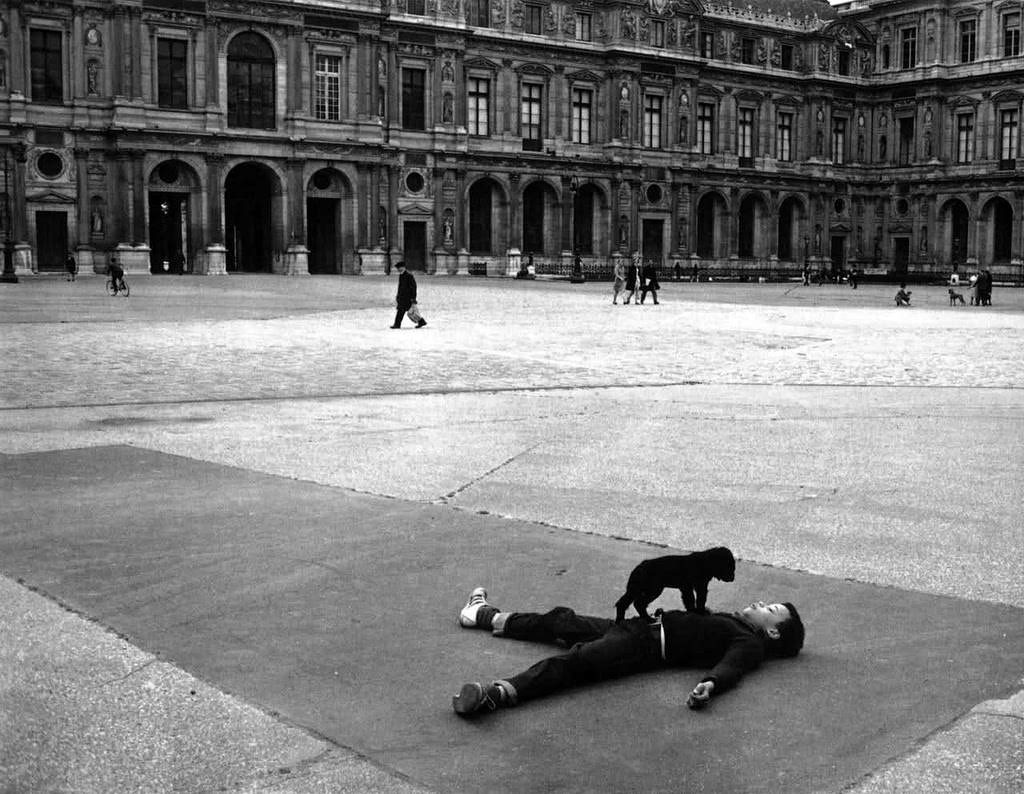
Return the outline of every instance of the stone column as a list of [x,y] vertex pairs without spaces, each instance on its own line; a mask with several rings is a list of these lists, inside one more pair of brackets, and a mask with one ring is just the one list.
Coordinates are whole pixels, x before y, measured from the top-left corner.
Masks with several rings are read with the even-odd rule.
[[286,162],[289,200],[288,215],[289,227],[289,239],[284,258],[284,275],[309,275],[308,262],[309,249],[305,245],[306,236],[305,207],[304,158],[289,158]]
[[7,185],[8,201],[10,205],[11,238],[13,243],[13,263],[15,274],[31,274],[34,270],[32,258],[32,248],[28,242],[28,228],[26,190],[26,178],[27,146],[19,141],[10,146],[10,166],[8,172],[9,184]]
[[207,244],[205,248],[203,270],[208,275],[226,275],[226,257],[227,251],[224,241],[223,190],[223,155],[217,152],[208,152],[205,156],[207,167],[205,186],[205,197],[207,212]]
[[76,171],[76,258],[80,274],[91,274],[93,270],[93,248],[90,242],[91,229],[90,202],[88,183],[88,165],[89,149],[82,147],[75,147],[74,152]]

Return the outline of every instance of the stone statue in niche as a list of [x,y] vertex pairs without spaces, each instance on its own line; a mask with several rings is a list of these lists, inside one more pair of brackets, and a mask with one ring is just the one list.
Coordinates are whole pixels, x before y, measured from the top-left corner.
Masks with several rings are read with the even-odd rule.
[[445,211],[445,214],[443,222],[443,229],[444,241],[446,245],[451,245],[453,242],[453,213],[450,209]]
[[102,35],[98,28],[92,23],[85,32],[85,41],[88,46],[98,47],[102,45]]
[[442,118],[443,123],[452,123],[454,114],[454,99],[451,92],[445,92],[443,99]]
[[87,93],[90,95],[94,95],[98,94],[98,73],[99,69],[98,62],[94,59],[90,59],[87,64]]

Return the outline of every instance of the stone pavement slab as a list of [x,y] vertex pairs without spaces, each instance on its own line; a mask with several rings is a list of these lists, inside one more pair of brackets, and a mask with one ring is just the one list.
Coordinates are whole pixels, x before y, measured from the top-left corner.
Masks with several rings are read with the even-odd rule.
[[156,657],[437,791],[784,791],[840,790],[987,699],[1006,696],[1016,687],[1023,646],[1020,610],[742,563],[736,584],[712,586],[713,607],[731,608],[763,595],[799,604],[808,626],[808,646],[797,660],[772,662],[701,714],[683,706],[695,674],[670,672],[617,682],[466,723],[453,716],[448,700],[462,680],[514,673],[548,651],[457,628],[454,617],[470,587],[486,583],[499,607],[538,608],[569,600],[582,611],[609,613],[618,584],[638,558],[663,552],[641,543],[584,535],[520,521],[331,488],[129,447],[102,447],[0,457],[7,496],[0,507],[0,571],[98,620]]

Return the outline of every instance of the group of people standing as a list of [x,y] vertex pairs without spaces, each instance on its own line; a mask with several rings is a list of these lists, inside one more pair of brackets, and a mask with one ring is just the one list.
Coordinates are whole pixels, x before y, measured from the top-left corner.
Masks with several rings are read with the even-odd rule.
[[991,306],[991,298],[993,281],[991,272],[987,269],[982,269],[977,274],[971,276],[972,291],[971,298],[971,305],[980,306]]
[[653,260],[649,259],[643,264],[639,253],[635,253],[627,267],[621,260],[616,261],[614,268],[613,299],[613,304],[617,304],[620,294],[625,293],[622,305],[629,305],[633,299],[637,303],[644,303],[649,292],[652,296],[654,305],[658,305],[658,291],[660,287],[657,268]]

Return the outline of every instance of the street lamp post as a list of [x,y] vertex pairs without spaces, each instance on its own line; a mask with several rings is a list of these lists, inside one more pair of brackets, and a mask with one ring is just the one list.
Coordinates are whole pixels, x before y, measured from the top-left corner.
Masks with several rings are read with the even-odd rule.
[[579,185],[579,180],[577,176],[573,175],[570,184],[571,195],[572,199],[571,216],[570,220],[572,231],[571,239],[573,260],[570,281],[572,283],[583,283],[585,279],[582,268],[582,260],[579,251],[580,247],[579,240],[579,231],[577,227],[576,208],[576,202]]
[[3,270],[0,276],[0,283],[18,283],[18,279],[14,269],[13,258],[12,221],[10,179],[10,156],[9,147],[5,147],[4,152],[4,239]]

